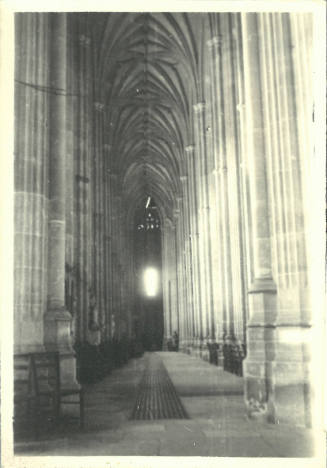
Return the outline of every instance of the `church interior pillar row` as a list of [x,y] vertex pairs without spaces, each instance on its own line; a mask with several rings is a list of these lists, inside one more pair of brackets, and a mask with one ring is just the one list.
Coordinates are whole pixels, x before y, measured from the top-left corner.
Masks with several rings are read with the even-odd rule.
[[197,201],[197,207],[196,211],[198,231],[199,263],[201,290],[200,298],[201,302],[200,314],[201,316],[203,334],[201,344],[200,353],[204,360],[209,360],[209,352],[207,346],[210,330],[209,316],[210,312],[209,284],[208,269],[207,240],[208,227],[207,223],[206,196],[206,186],[205,161],[206,155],[204,137],[204,124],[205,102],[198,102],[193,106],[194,114],[195,153],[194,157]]
[[106,316],[105,337],[106,341],[109,341],[111,337],[111,300],[112,296],[111,285],[110,271],[111,265],[111,244],[112,238],[111,234],[110,217],[110,171],[108,159],[108,145],[104,143],[104,157],[106,162],[105,167],[105,172],[104,191],[105,201],[104,199],[105,225],[104,227],[105,231],[105,241],[106,245],[105,250],[105,278],[106,300],[105,306],[106,308]]
[[49,171],[51,175],[49,187],[49,214],[48,237],[48,308],[45,318],[45,326],[44,339],[46,348],[56,350],[60,352],[61,380],[63,385],[77,384],[75,378],[76,369],[75,358],[72,348],[70,331],[71,323],[71,316],[65,305],[65,251],[66,229],[65,209],[66,133],[66,104],[67,82],[67,21],[66,14],[51,14],[50,19],[51,36],[50,47],[50,86],[54,91],[50,98],[50,138]]
[[242,265],[241,214],[240,173],[240,151],[238,125],[238,114],[237,107],[239,103],[240,95],[238,85],[236,78],[236,70],[238,64],[236,50],[236,42],[237,38],[236,34],[237,28],[233,23],[236,18],[236,14],[227,14],[224,21],[221,22],[220,32],[223,38],[222,43],[222,64],[224,72],[223,88],[224,102],[225,151],[226,156],[227,178],[227,182],[229,227],[229,240],[230,264],[232,300],[229,312],[229,331],[232,341],[240,344],[243,340],[243,319],[244,297],[244,284],[242,280]]
[[106,289],[105,280],[106,279],[104,262],[105,260],[105,232],[104,227],[106,214],[104,205],[105,201],[105,197],[104,184],[106,180],[106,175],[104,163],[103,147],[102,143],[103,139],[103,106],[101,102],[95,102],[93,107],[94,109],[94,119],[92,129],[94,143],[91,151],[93,154],[92,168],[94,184],[93,187],[93,221],[92,225],[93,229],[92,262],[92,272],[94,287],[94,292],[97,311],[96,324],[100,329],[102,340],[105,336],[106,319],[105,306],[105,293]]
[[194,335],[194,324],[193,295],[192,272],[191,260],[190,239],[190,201],[188,193],[188,177],[184,175],[180,177],[182,188],[184,208],[183,210],[184,216],[184,238],[185,260],[185,276],[186,286],[187,292],[186,303],[188,318],[188,322],[186,342],[186,351],[189,353],[192,346],[192,342]]
[[178,331],[178,288],[177,290],[178,285],[176,263],[177,254],[176,239],[176,228],[173,222],[169,227],[168,248],[169,261],[170,284],[170,299],[171,313],[169,313],[170,329],[171,335],[176,331]]
[[187,296],[185,272],[185,241],[184,218],[183,199],[180,195],[177,197],[178,215],[179,237],[179,251],[180,265],[179,263],[180,271],[180,280],[179,284],[181,294],[180,297],[181,304],[180,317],[180,321],[179,344],[180,350],[184,352],[186,348],[187,330],[187,324],[188,320],[187,311]]
[[114,262],[112,274],[114,275],[113,282],[114,312],[114,320],[115,326],[114,335],[114,339],[119,341],[124,331],[125,326],[123,317],[120,315],[122,303],[122,259],[121,255],[122,251],[120,248],[121,244],[121,227],[120,223],[121,209],[121,197],[118,190],[119,183],[117,174],[115,174],[113,180],[114,197],[113,198],[113,215],[112,219],[114,232]]
[[[90,144],[89,140],[90,134],[88,116],[89,112],[88,91],[88,77],[87,73],[89,60],[89,39],[85,34],[85,17],[78,17],[75,24],[76,32],[76,41],[74,61],[75,74],[75,78],[74,82],[77,98],[75,102],[75,129],[74,134],[75,138],[74,151],[75,181],[75,205],[74,242],[75,246],[73,271],[74,275],[76,295],[76,308],[74,316],[75,326],[75,343],[80,344],[85,342],[87,338],[89,321],[90,286],[90,249],[91,245],[90,238],[92,224],[90,218],[91,215],[90,210],[91,204],[90,200],[91,192],[91,173],[89,149]],[[84,97],[82,100],[80,96]]]
[[183,342],[181,347],[184,352],[188,351],[190,335],[191,319],[191,308],[190,299],[191,295],[189,277],[189,264],[187,244],[188,232],[188,211],[186,193],[186,179],[181,180],[182,188],[181,206],[183,239],[183,272],[184,294],[184,313],[185,317],[184,330],[184,337]]
[[277,314],[276,285],[272,278],[271,236],[268,216],[270,212],[268,196],[267,161],[263,108],[261,69],[262,65],[260,61],[259,46],[258,16],[254,14],[247,14],[242,17],[242,29],[243,37],[246,119],[248,166],[250,185],[251,213],[253,232],[253,271],[254,275],[249,291],[249,321],[247,327],[247,356],[244,362],[245,388],[245,398],[249,414],[253,416],[260,416],[272,418],[274,410],[271,398],[274,381],[273,363],[274,359],[275,323]]
[[109,222],[110,218],[109,214],[108,185],[110,181],[109,178],[109,166],[107,154],[107,145],[104,143],[105,139],[104,131],[105,125],[105,118],[103,115],[102,122],[102,136],[101,140],[102,148],[102,156],[104,160],[102,177],[103,179],[103,211],[104,215],[103,222],[103,247],[104,251],[103,258],[103,286],[104,290],[103,292],[104,326],[102,332],[104,342],[110,340],[110,329],[111,325],[110,314],[110,297],[111,293],[110,289],[109,266],[109,260],[111,239],[109,229]]
[[73,38],[75,25],[72,17],[68,15],[67,20],[68,36],[70,40],[67,41],[67,88],[66,111],[67,118],[66,135],[66,157],[65,186],[66,190],[65,203],[65,220],[66,228],[65,251],[65,305],[72,317],[71,328],[72,341],[74,344],[76,337],[76,282],[74,276],[74,224],[75,208],[74,204],[75,190],[75,169],[74,165],[75,137],[76,126],[75,115],[77,96],[75,78],[75,50]]
[[178,332],[179,336],[180,346],[184,346],[185,328],[186,319],[185,314],[185,302],[184,279],[184,275],[183,271],[184,267],[183,244],[183,237],[182,220],[180,207],[180,203],[177,203],[177,208],[175,208],[174,214],[176,225],[176,229],[175,233],[176,237],[176,261],[177,281],[178,303]]
[[205,118],[205,143],[206,151],[205,174],[205,205],[203,209],[206,222],[206,229],[205,233],[206,237],[206,250],[208,283],[207,290],[209,307],[208,312],[208,326],[209,330],[207,343],[211,345],[215,343],[216,317],[216,308],[215,299],[217,294],[215,290],[214,276],[216,272],[214,272],[214,263],[216,243],[216,234],[217,236],[215,214],[216,214],[213,194],[214,184],[212,172],[214,165],[213,143],[211,138],[212,126],[212,106],[207,104]]
[[[110,322],[110,331],[109,338],[112,339],[114,330],[114,326],[113,305],[113,235],[114,235],[112,222],[113,210],[112,204],[113,204],[112,188],[113,182],[113,175],[110,168],[108,169],[107,178],[107,215],[108,219],[107,224],[108,243],[107,266],[107,272],[108,280],[107,287],[109,291],[109,300],[107,305],[109,310],[109,316],[108,318]],[[108,160],[111,151],[111,147],[109,144],[107,147],[107,152],[106,156]]]
[[222,353],[224,337],[226,329],[224,322],[226,312],[224,278],[222,219],[220,194],[221,188],[220,183],[220,169],[219,169],[222,140],[222,121],[223,109],[222,102],[219,95],[220,85],[219,79],[220,67],[221,42],[217,34],[207,41],[210,78],[208,85],[209,89],[207,93],[209,97],[207,98],[211,104],[211,131],[207,138],[211,138],[212,164],[211,172],[209,178],[209,193],[210,215],[211,257],[213,281],[213,290],[215,337],[215,342],[219,345],[218,352],[218,366],[223,366],[223,353]]
[[[319,276],[316,271],[325,271],[325,259],[317,254],[317,245],[323,244],[324,229],[325,223],[325,198],[320,196],[325,186],[324,159],[311,157],[314,153],[320,154],[319,148],[325,144],[322,137],[319,144],[313,141],[312,127],[315,111],[315,93],[319,92],[319,87],[313,87],[313,82],[315,67],[319,66],[319,61],[313,61],[312,46],[317,39],[314,34],[314,15],[310,13],[289,15],[290,27],[289,35],[291,42],[290,52],[292,56],[292,66],[291,70],[293,81],[293,98],[296,104],[295,116],[296,120],[298,148],[297,150],[298,158],[291,158],[293,164],[298,163],[300,171],[298,175],[301,187],[303,235],[302,242],[297,243],[297,256],[299,260],[303,257],[300,249],[304,246],[306,253],[306,272],[299,273],[298,289],[302,328],[298,327],[298,336],[302,336],[304,344],[302,358],[305,362],[305,379],[306,399],[304,403],[306,424],[315,427],[321,427],[323,416],[321,412],[321,402],[324,397],[319,372],[315,371],[313,364],[315,355],[319,355],[321,342],[319,325],[324,307],[325,285],[321,274],[321,281],[316,281]],[[315,189],[312,191],[312,183],[315,179]]]
[[[211,142],[210,138],[212,121],[211,105],[203,103],[204,105],[200,107],[200,111],[197,113],[199,133],[199,141],[202,155],[201,160],[201,180],[202,202],[201,208],[202,212],[203,228],[203,238],[204,254],[205,264],[204,262],[206,281],[205,285],[206,305],[206,340],[205,344],[206,348],[205,358],[209,360],[209,352],[207,345],[213,343],[214,333],[213,313],[214,309],[213,298],[213,287],[212,266],[211,262],[212,250],[211,238],[210,234],[211,230],[210,202],[209,195],[209,176],[213,158]],[[206,59],[202,77],[204,92],[207,90],[205,85],[208,80],[208,64]]]
[[112,299],[111,280],[111,276],[110,272],[112,259],[111,246],[112,238],[110,218],[110,171],[108,161],[108,145],[104,143],[104,155],[106,163],[106,167],[104,176],[105,178],[104,197],[105,195],[105,239],[106,243],[105,268],[105,272],[106,306],[106,317],[105,338],[108,342],[111,338],[111,303]]
[[195,156],[195,149],[194,145],[188,145],[185,149],[186,154],[188,178],[188,190],[189,188],[188,196],[190,203],[190,242],[192,257],[193,286],[194,288],[194,309],[195,331],[195,336],[193,342],[193,350],[196,355],[200,355],[200,353],[203,337],[203,328],[201,310],[201,295],[200,272],[199,246],[198,239],[198,220],[197,207],[196,182],[195,171],[196,173]]
[[169,235],[169,230],[168,228],[169,220],[165,217],[161,227],[161,234],[162,256],[162,279],[163,299],[164,321],[163,346],[163,350],[167,351],[167,342],[171,334],[171,294],[170,271],[169,258],[168,247],[167,243]]
[[49,60],[47,49],[49,45],[48,28],[48,17],[33,13],[15,15],[15,28],[16,32],[15,47],[15,132],[14,165],[15,169],[14,188],[14,249],[15,253],[14,262],[14,346],[16,352],[42,351],[44,338],[43,318],[47,305],[47,257],[48,175],[49,139],[48,141],[49,94],[44,90],[48,88]]
[[176,327],[174,331],[176,330],[179,335],[180,331],[180,326],[181,304],[180,306],[181,298],[180,299],[181,288],[179,270],[179,239],[178,234],[179,236],[178,229],[178,215],[175,211],[173,214],[174,217],[173,222],[173,237],[174,253],[175,255],[173,259],[174,271],[175,282],[175,286],[176,310],[175,308],[176,313],[174,322],[173,322]]
[[232,338],[233,326],[232,322],[233,312],[233,280],[231,242],[231,236],[230,227],[232,213],[230,211],[229,193],[230,179],[229,175],[230,165],[229,158],[233,156],[227,152],[231,151],[230,130],[228,123],[225,119],[226,107],[228,108],[231,97],[227,94],[228,84],[226,84],[225,69],[229,65],[228,58],[228,36],[223,38],[223,32],[228,22],[228,14],[221,14],[217,19],[217,39],[213,39],[213,46],[217,53],[215,55],[216,59],[214,63],[217,76],[218,95],[217,100],[217,133],[218,147],[216,165],[218,188],[218,223],[220,231],[220,261],[222,265],[221,272],[221,278],[223,294],[223,311],[222,334],[224,342],[229,342]]
[[[239,256],[239,269],[240,275],[239,279],[240,285],[239,291],[240,295],[239,299],[240,310],[237,310],[236,333],[239,340],[246,345],[246,328],[248,317],[248,301],[247,288],[249,275],[248,270],[253,265],[251,261],[246,260],[247,252],[252,250],[248,243],[250,236],[248,233],[250,221],[248,213],[247,198],[249,191],[247,188],[247,183],[246,160],[247,156],[246,147],[246,135],[242,132],[244,117],[244,72],[242,56],[242,41],[241,14],[230,14],[230,28],[231,58],[232,76],[235,83],[233,97],[234,95],[234,101],[233,105],[234,109],[235,139],[235,152],[236,158],[235,169],[237,173],[237,188],[236,188],[238,208],[237,212],[238,216]],[[249,220],[249,223],[244,222],[245,218]]]

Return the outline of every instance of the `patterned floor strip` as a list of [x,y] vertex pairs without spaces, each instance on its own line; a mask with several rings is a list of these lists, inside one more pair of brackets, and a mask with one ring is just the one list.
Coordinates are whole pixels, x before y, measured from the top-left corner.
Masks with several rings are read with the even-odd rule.
[[161,358],[155,353],[147,354],[147,360],[146,367],[140,385],[134,408],[130,420],[136,420],[172,419],[189,419],[164,365]]

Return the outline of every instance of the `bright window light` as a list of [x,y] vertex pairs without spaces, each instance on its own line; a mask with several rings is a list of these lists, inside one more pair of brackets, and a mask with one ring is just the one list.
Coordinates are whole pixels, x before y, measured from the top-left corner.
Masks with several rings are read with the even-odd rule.
[[156,269],[152,268],[147,268],[144,273],[145,291],[146,295],[152,297],[156,295],[157,294],[158,286],[158,273]]

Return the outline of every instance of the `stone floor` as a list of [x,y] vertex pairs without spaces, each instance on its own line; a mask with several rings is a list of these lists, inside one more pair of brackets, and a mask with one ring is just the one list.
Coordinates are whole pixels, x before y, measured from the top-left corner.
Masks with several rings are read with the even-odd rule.
[[308,457],[313,455],[314,439],[314,431],[259,423],[247,419],[244,408],[242,378],[232,375],[195,357],[179,353],[161,352],[160,355],[184,407],[191,419],[158,420],[136,421],[130,420],[140,380],[145,366],[146,358],[133,359],[122,368],[114,371],[101,382],[86,386],[86,426],[81,431],[68,420],[63,423],[60,431],[42,437],[39,441],[20,442],[15,445],[15,455],[88,456],[198,456],[223,457]]

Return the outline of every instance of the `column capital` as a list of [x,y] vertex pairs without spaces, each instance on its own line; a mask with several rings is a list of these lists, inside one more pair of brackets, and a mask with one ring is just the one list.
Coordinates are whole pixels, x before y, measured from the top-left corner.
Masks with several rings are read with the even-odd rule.
[[269,293],[276,294],[277,292],[277,288],[276,284],[272,278],[255,278],[250,286],[248,290],[248,294],[265,293]]
[[164,229],[168,228],[172,228],[173,224],[171,219],[169,217],[165,217],[163,221],[163,227]]
[[213,174],[220,174],[227,173],[228,169],[227,166],[223,165],[222,165],[218,167],[215,167],[212,171]]
[[193,144],[191,144],[185,147],[185,151],[187,154],[191,154],[193,153],[195,149],[195,145]]
[[103,103],[99,102],[94,102],[94,106],[95,110],[99,112],[103,112],[104,110],[105,105]]
[[78,36],[78,38],[80,45],[84,47],[90,47],[91,43],[91,38],[89,36],[82,34]]
[[197,115],[203,113],[205,110],[206,104],[203,100],[203,102],[199,102],[193,105],[193,109],[195,114]]
[[90,181],[91,180],[87,177],[83,175],[77,174],[76,173],[75,178],[76,182],[85,183],[89,183]]
[[216,51],[218,50],[222,43],[222,39],[223,39],[222,35],[216,35],[218,36],[214,36],[206,42],[208,48],[213,50]]
[[174,218],[178,218],[180,213],[180,210],[179,209],[175,209],[174,208],[173,213]]
[[187,175],[184,175],[180,176],[180,178],[181,182],[185,183],[187,181],[188,177]]

